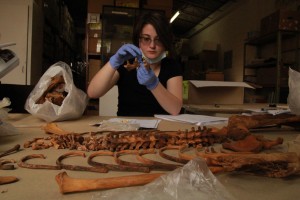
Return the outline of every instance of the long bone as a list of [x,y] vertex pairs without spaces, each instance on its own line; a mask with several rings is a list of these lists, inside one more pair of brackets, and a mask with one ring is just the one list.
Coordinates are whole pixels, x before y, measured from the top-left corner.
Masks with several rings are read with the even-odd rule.
[[75,192],[79,192],[97,190],[111,189],[125,187],[144,185],[151,182],[159,177],[164,174],[162,173],[145,174],[137,175],[127,176],[107,178],[89,179],[78,179],[69,177],[66,172],[62,172],[55,176],[56,181],[59,186],[60,191],[62,194]]

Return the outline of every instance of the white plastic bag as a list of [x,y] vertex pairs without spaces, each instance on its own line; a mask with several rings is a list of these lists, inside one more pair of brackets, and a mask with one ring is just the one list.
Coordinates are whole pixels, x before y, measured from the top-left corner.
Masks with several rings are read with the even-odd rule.
[[[25,105],[25,109],[31,114],[48,122],[57,121],[61,121],[75,119],[81,117],[86,107],[88,102],[88,98],[86,93],[79,89],[74,85],[72,73],[70,66],[63,62],[57,62],[48,69],[43,75],[33,90],[29,95],[26,101]],[[64,89],[67,94],[63,101],[61,106],[56,105],[46,100],[43,104],[36,104],[36,102],[41,96],[48,88],[52,78],[59,75],[63,76],[65,83],[65,87]]]
[[19,134],[18,130],[12,125],[10,123],[6,122],[5,123],[5,119],[8,117],[8,113],[10,110],[9,108],[5,108],[11,104],[10,98],[5,97],[1,100],[0,101],[0,137],[3,136],[9,136]]
[[150,199],[161,200],[229,200],[235,200],[235,197],[230,193],[225,188],[212,173],[209,169],[207,165],[205,160],[199,157],[194,159],[190,161],[184,166],[164,175],[150,183],[143,186],[135,187],[113,189],[100,192],[93,196],[91,200],[108,200],[112,199],[117,200],[146,200]]
[[300,115],[300,73],[290,68],[289,69],[289,93],[287,101],[290,109],[293,114]]

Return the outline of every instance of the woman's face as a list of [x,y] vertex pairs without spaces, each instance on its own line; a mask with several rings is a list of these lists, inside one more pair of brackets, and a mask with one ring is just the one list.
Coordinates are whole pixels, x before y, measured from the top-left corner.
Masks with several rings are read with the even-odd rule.
[[154,59],[161,55],[165,50],[165,48],[161,42],[158,36],[154,27],[150,24],[146,24],[143,28],[139,39],[139,46],[145,56],[150,59]]

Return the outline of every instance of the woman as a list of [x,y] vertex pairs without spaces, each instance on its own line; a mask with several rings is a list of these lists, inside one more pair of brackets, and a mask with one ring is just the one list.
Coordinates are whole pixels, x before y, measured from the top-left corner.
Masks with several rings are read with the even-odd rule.
[[[118,102],[118,116],[152,116],[155,114],[167,114],[176,115],[180,113],[182,105],[182,72],[180,67],[176,61],[166,56],[167,50],[171,56],[173,55],[172,34],[169,22],[165,16],[158,12],[145,12],[140,16],[135,25],[133,33],[133,44],[125,44],[118,50],[93,78],[90,83],[87,91],[89,98],[98,98],[102,96],[114,86],[117,84],[119,93]],[[128,70],[124,65],[125,61],[137,58],[139,67],[133,70]],[[145,67],[143,59],[150,65],[150,68]]]

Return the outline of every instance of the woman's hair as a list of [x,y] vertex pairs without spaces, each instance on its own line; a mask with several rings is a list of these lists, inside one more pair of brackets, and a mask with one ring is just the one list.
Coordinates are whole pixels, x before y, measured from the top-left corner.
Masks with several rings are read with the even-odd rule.
[[157,33],[159,38],[167,51],[168,51],[168,55],[172,57],[175,56],[175,52],[173,44],[173,35],[172,31],[171,26],[168,19],[167,18],[164,13],[156,11],[142,11],[141,15],[138,17],[133,30],[133,43],[137,46],[139,46],[139,41],[140,35],[144,26],[147,24],[151,24],[155,29]]

